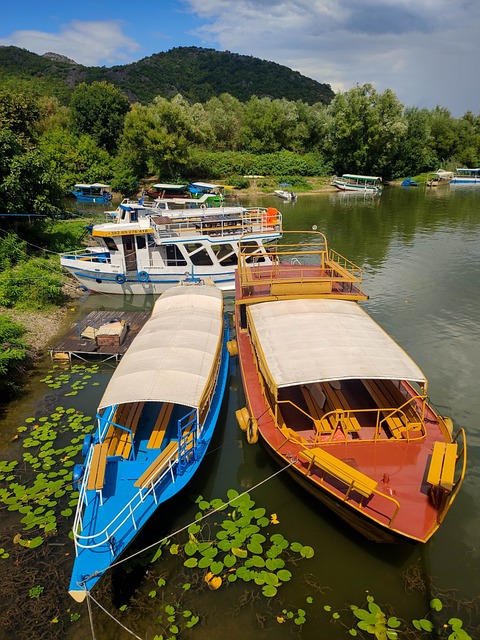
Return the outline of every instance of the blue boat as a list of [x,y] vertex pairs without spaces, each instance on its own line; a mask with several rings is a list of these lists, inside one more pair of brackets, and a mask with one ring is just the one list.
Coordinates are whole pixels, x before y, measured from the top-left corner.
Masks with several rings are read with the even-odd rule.
[[94,183],[92,184],[75,184],[71,192],[71,194],[75,196],[78,201],[83,202],[88,202],[97,203],[108,202],[112,200],[112,194],[110,190],[110,186],[102,183]]
[[417,182],[413,180],[409,177],[408,177],[402,181],[401,186],[404,187],[417,187],[419,186],[418,182]]
[[85,459],[83,467],[76,474],[80,476],[79,499],[73,527],[75,557],[69,589],[70,595],[80,603],[87,594],[129,544],[159,506],[172,498],[188,484],[199,467],[213,436],[226,386],[229,356],[227,346],[229,330],[224,318],[222,292],[214,285],[198,282],[168,289],[156,302],[150,317],[121,360],[108,385],[98,407],[98,426],[93,436],[86,436],[83,448]]

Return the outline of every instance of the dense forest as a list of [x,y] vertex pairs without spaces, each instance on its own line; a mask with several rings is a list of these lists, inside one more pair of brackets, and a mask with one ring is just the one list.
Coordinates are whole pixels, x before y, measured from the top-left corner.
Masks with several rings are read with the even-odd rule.
[[180,94],[192,102],[204,102],[213,97],[226,92],[242,101],[246,101],[252,96],[300,100],[309,104],[330,102],[334,95],[330,86],[313,80],[279,64],[248,56],[196,47],[179,47],[147,57],[135,63],[111,67],[86,67],[57,54],[48,53],[41,56],[13,46],[0,46],[0,74],[3,78],[2,83],[24,79],[30,81],[34,78],[39,92],[56,97],[64,104],[68,104],[73,90],[82,82],[106,81],[121,89],[131,102],[150,103],[158,94],[168,99]]

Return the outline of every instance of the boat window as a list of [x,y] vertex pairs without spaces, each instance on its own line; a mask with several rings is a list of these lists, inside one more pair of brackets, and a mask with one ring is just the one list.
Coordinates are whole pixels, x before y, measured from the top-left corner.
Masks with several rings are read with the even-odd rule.
[[141,235],[137,235],[136,238],[137,249],[144,249],[146,245],[146,240],[145,236]]
[[108,237],[104,237],[103,239],[107,247],[110,251],[118,251],[118,248],[116,244],[113,239],[114,238]]
[[166,264],[169,266],[184,266],[188,263],[183,256],[178,246],[176,245],[164,245],[166,250]]
[[220,264],[224,266],[237,265],[238,263],[238,258],[232,245],[228,244],[222,244],[220,245],[213,245],[211,248],[216,257]]
[[213,265],[212,259],[207,250],[202,244],[198,243],[189,243],[184,245],[193,265],[198,266],[202,266]]

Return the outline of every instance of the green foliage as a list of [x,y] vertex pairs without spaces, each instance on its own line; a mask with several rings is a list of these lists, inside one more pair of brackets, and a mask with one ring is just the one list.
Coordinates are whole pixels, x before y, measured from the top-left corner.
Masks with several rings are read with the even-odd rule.
[[10,319],[4,312],[0,316],[0,393],[3,400],[10,396],[17,388],[20,375],[23,373],[23,366],[25,362],[27,354],[27,349],[26,344],[23,338],[25,331],[24,327]]
[[0,237],[0,272],[4,271],[21,262],[27,259],[27,246],[26,242],[20,239],[16,233],[9,232]]
[[112,152],[117,148],[118,140],[123,128],[125,116],[129,110],[129,101],[121,90],[105,81],[90,84],[82,83],[77,86],[73,93],[70,104],[73,132],[79,135],[86,134],[91,136],[100,147]]
[[[202,519],[211,512],[211,517],[207,519],[202,527],[196,522],[188,528],[189,538],[182,549],[177,545],[171,545],[170,552],[175,554],[182,550],[185,556],[184,567],[203,570],[205,582],[213,589],[219,588],[223,582],[233,583],[239,580],[260,586],[265,597],[274,597],[283,583],[290,581],[292,574],[286,567],[288,557],[287,552],[296,553],[305,558],[312,558],[313,548],[297,543],[291,543],[280,533],[270,534],[268,530],[270,523],[264,508],[256,508],[254,502],[248,493],[240,494],[231,488],[227,493],[228,503],[218,499],[207,501],[200,496],[196,501],[200,510],[196,520]],[[221,521],[215,520],[219,513],[229,510]]]
[[40,119],[42,112],[37,97],[30,93],[14,92],[0,89],[0,128],[9,129],[23,145],[27,146],[32,143],[35,138],[37,125]]
[[15,307],[20,310],[35,310],[46,309],[53,305],[60,304],[63,300],[62,288],[63,284],[63,274],[56,257],[52,258],[37,257],[20,263],[16,266],[0,273],[0,305],[9,308]]

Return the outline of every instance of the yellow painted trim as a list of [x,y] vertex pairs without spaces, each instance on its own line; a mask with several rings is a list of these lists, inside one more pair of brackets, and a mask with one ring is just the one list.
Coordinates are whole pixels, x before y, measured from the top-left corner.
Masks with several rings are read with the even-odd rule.
[[153,233],[153,229],[149,228],[148,229],[136,230],[107,231],[95,230],[94,228],[92,231],[92,236],[101,237],[109,237],[127,235],[144,235],[148,233]]

